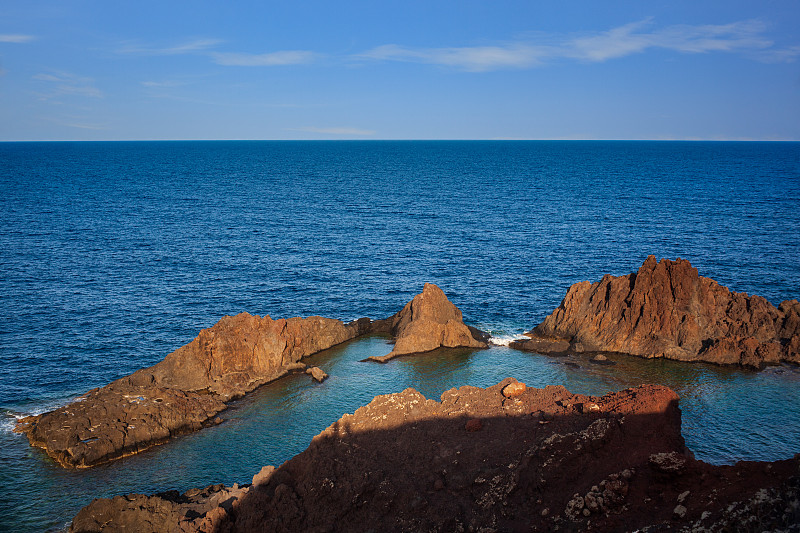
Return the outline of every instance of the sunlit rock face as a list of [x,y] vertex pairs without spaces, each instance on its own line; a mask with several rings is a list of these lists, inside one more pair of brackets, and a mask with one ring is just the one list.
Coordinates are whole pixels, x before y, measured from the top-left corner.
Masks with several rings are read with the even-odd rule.
[[487,344],[478,331],[470,328],[463,323],[461,311],[449,301],[443,291],[435,285],[426,283],[422,292],[414,297],[400,312],[386,320],[384,326],[389,334],[395,337],[395,345],[389,355],[369,358],[375,361],[384,362],[397,356],[430,351],[442,347],[455,348],[459,347],[474,348],[486,348]]
[[571,286],[560,306],[529,333],[530,339],[512,343],[512,347],[543,353],[589,352],[618,352],[649,358],[662,357],[685,361],[703,361],[720,364],[734,364],[756,368],[783,361],[800,363],[800,304],[797,300],[785,301],[777,308],[762,297],[733,292],[709,278],[700,276],[687,260],[658,260],[650,255],[636,273],[617,277],[609,275],[594,283],[584,281]]

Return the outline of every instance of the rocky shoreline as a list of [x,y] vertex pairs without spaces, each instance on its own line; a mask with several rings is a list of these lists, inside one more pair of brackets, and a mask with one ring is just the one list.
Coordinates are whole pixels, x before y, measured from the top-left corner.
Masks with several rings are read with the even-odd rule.
[[510,343],[513,348],[545,354],[588,353],[614,352],[648,358],[666,358],[682,361],[737,365],[753,368],[762,368],[768,364],[791,363],[800,365],[800,301],[792,300],[782,302],[777,308],[762,297],[733,292],[709,278],[700,276],[687,260],[658,260],[650,255],[636,273],[618,277],[607,275],[594,284],[586,281],[572,285],[558,308],[527,334],[529,338]]
[[[695,460],[682,439],[677,394],[664,387],[649,384],[599,397],[575,395],[559,385],[533,390],[511,378],[486,389],[463,387],[445,392],[439,403],[411,390],[375,398],[371,403],[342,418],[313,439],[308,449],[278,467],[266,466],[247,484],[94,500],[74,517],[71,532],[148,531],[152,532],[349,531],[378,526],[387,531],[725,531],[734,529],[800,531],[800,456],[770,463],[742,462],[732,466],[714,466]],[[160,362],[88,393],[60,409],[21,420],[15,429],[64,467],[88,467],[129,455],[220,421],[217,415],[235,399],[290,372],[304,372],[320,384],[328,377],[321,368],[308,368],[303,358],[364,335],[381,334],[394,338],[391,353],[363,360],[383,363],[395,357],[445,348],[487,348],[488,335],[464,324],[461,312],[436,285],[427,285],[395,315],[381,320],[361,319],[348,323],[321,317],[278,319],[242,314],[224,318]],[[699,274],[687,261],[649,258],[635,274],[573,284],[558,309],[511,347],[546,354],[594,353],[601,364],[605,352],[762,368],[765,364],[800,363],[800,302],[791,299],[776,308],[763,298],[736,293]]]
[[[375,321],[365,318],[346,324],[338,320],[320,317],[277,319],[255,316],[245,313],[225,317],[212,327],[204,330],[190,343],[176,350],[154,366],[139,370],[106,386],[92,390],[66,406],[46,413],[21,419],[14,431],[26,434],[32,446],[42,447],[58,464],[67,467],[88,467],[136,453],[185,433],[198,430],[219,420],[216,416],[233,400],[292,371],[307,371],[303,358],[360,336],[379,333],[396,336],[396,343],[390,357],[432,350],[441,347],[486,347],[476,330],[475,336],[461,321],[461,314],[437,286],[426,284],[422,293],[391,318]],[[308,369],[314,379],[321,382],[325,374]]]
[[371,403],[343,417],[314,438],[308,449],[276,468],[264,467],[248,486],[218,486],[152,495],[130,495],[95,500],[78,513],[72,524],[71,532],[149,532],[364,531],[379,527],[383,531],[797,531],[800,523],[800,453],[792,459],[770,463],[742,462],[732,466],[713,466],[694,459],[682,440],[677,394],[662,386],[646,385],[598,397],[573,394],[558,385],[534,390],[510,378],[486,389],[463,387],[446,391],[438,403],[409,388],[401,393],[376,397]]

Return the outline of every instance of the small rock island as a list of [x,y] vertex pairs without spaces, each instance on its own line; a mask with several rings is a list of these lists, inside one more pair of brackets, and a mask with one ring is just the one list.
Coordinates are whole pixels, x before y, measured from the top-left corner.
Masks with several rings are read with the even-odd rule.
[[661,357],[676,360],[738,365],[754,368],[785,362],[800,364],[800,302],[793,300],[784,301],[777,308],[762,297],[733,292],[709,278],[699,276],[698,271],[685,259],[657,261],[651,254],[636,273],[617,277],[609,275],[594,283],[585,281],[572,285],[558,308],[528,334],[530,338],[510,343],[513,348],[547,354],[556,354],[588,352],[614,352],[649,358]]

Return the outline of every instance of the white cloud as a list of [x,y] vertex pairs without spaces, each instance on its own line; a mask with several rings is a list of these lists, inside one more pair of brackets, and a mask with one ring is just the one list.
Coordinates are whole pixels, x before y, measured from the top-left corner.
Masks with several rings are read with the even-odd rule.
[[293,128],[288,131],[299,131],[332,135],[355,136],[370,136],[375,134],[376,132],[372,130],[368,130],[345,127],[334,127],[330,128],[318,127],[304,127],[302,128]]
[[543,48],[520,44],[514,44],[507,46],[455,47],[416,50],[391,44],[380,46],[357,56],[359,58],[427,63],[444,65],[475,72],[505,68],[526,68],[540,64],[541,57],[547,54]]
[[185,83],[171,80],[164,81],[143,81],[139,83],[143,86],[150,88],[167,88],[178,87],[186,84]]
[[357,55],[352,58],[385,61],[399,61],[434,64],[475,72],[505,69],[524,69],[543,65],[550,61],[568,59],[591,62],[602,62],[643,52],[649,49],[658,48],[684,53],[735,52],[760,53],[763,61],[791,61],[800,56],[800,47],[792,47],[781,50],[771,49],[774,43],[763,35],[767,28],[762,22],[750,20],[721,25],[673,25],[658,29],[650,29],[653,25],[652,19],[645,19],[600,32],[578,36],[558,35],[539,35],[535,42],[521,41],[495,46],[427,48],[416,49],[392,44],[380,46]]
[[22,34],[0,34],[0,42],[9,43],[18,43],[20,44],[30,42],[35,39],[35,36]]
[[179,55],[205,52],[224,41],[217,39],[200,39],[183,43],[169,47],[161,47],[143,46],[131,43],[125,45],[117,52],[125,54],[152,55]]
[[233,53],[212,53],[211,56],[217,64],[228,66],[279,66],[311,63],[317,57],[314,52],[302,50],[287,50],[261,54]]
[[755,58],[766,63],[792,63],[800,58],[800,46],[792,46],[782,49],[774,49],[764,50],[756,54],[755,53]]
[[41,73],[33,76],[34,80],[50,83],[51,90],[47,93],[42,95],[43,100],[50,100],[57,97],[67,95],[80,96],[94,98],[102,98],[104,93],[94,86],[94,79],[83,77],[64,72],[56,72],[54,73]]
[[686,53],[728,52],[740,50],[758,50],[770,47],[773,43],[759,35],[766,29],[764,25],[756,21],[745,21],[722,25],[673,25],[660,30],[650,31],[645,30],[651,23],[651,19],[646,19],[591,36],[579,38],[565,43],[562,47],[565,56],[590,61],[598,62],[642,52],[650,48],[659,48]]

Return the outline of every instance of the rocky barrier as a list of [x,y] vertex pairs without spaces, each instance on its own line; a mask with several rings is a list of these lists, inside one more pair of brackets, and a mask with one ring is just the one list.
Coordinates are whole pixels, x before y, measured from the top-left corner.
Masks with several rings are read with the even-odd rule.
[[488,335],[464,324],[461,311],[448,300],[440,288],[431,284],[425,284],[423,293],[416,295],[400,312],[382,322],[381,327],[396,339],[393,350],[385,356],[374,356],[367,359],[371,361],[385,362],[398,356],[430,351],[442,347],[450,347],[487,348]]
[[[154,366],[140,370],[101,388],[93,389],[68,405],[47,413],[22,419],[14,430],[25,434],[32,445],[42,448],[61,466],[87,467],[136,453],[180,434],[196,430],[219,421],[216,415],[226,408],[228,402],[292,371],[306,371],[303,358],[365,334],[380,333],[398,336],[393,354],[423,352],[442,346],[457,347],[476,347],[480,344],[461,320],[461,314],[438,287],[426,283],[423,292],[393,317],[376,321],[365,318],[346,324],[338,320],[320,317],[277,319],[255,316],[245,313],[225,317],[212,327],[204,330],[190,343],[176,350]],[[321,382],[327,375],[320,369],[307,369],[314,379]],[[435,326],[435,320],[445,312],[448,319],[441,329]]]
[[95,500],[75,515],[71,532],[183,532],[406,531],[796,531],[800,520],[800,457],[771,463],[742,462],[732,466],[714,466],[695,460],[686,448],[680,432],[680,413],[677,396],[664,386],[646,385],[598,397],[573,394],[558,385],[535,390],[510,378],[486,389],[467,387],[446,391],[439,402],[427,399],[413,389],[375,398],[371,403],[343,417],[314,438],[306,450],[278,467],[265,466],[247,486],[218,486],[152,495],[130,495]]
[[597,283],[585,281],[572,285],[558,308],[528,334],[530,338],[510,343],[513,348],[547,354],[562,354],[570,352],[617,352],[648,358],[661,357],[684,361],[700,361],[757,368],[782,362],[800,364],[800,302],[792,300],[782,302],[777,308],[762,297],[733,292],[711,279],[700,276],[688,261],[663,259],[659,262],[651,254],[636,273],[617,277],[606,275]]

